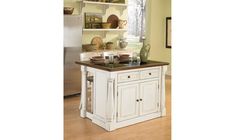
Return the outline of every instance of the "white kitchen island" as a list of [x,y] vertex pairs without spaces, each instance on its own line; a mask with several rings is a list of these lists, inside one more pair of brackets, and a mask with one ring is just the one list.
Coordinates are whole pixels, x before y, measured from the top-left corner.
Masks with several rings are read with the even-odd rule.
[[164,62],[153,61],[143,64],[130,64],[100,65],[96,65],[88,61],[79,61],[75,63],[82,65],[81,66],[82,76],[82,88],[80,110],[80,116],[84,118],[89,118],[94,123],[100,126],[108,131],[112,131],[116,129],[137,123],[156,118],[166,115],[165,98],[165,72],[166,72],[168,63]]

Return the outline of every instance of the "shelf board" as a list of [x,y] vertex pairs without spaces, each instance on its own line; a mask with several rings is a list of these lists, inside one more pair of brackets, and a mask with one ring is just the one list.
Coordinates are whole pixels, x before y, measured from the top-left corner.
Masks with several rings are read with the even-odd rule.
[[83,31],[127,31],[127,29],[83,29]]
[[79,14],[64,14],[64,16],[82,16]]
[[86,4],[90,4],[103,5],[116,6],[125,6],[123,7],[128,6],[128,4],[120,3],[109,3],[101,2],[97,2],[82,0],[84,1],[78,0],[78,2],[82,2]]

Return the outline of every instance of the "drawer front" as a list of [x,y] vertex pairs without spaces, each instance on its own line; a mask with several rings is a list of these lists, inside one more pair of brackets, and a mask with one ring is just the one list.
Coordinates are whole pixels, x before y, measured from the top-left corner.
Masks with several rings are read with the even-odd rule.
[[126,82],[130,81],[139,80],[139,72],[127,72],[129,73],[124,73],[118,74],[118,82]]
[[142,79],[155,78],[159,77],[159,74],[160,70],[158,67],[157,69],[145,70],[140,72],[140,78]]

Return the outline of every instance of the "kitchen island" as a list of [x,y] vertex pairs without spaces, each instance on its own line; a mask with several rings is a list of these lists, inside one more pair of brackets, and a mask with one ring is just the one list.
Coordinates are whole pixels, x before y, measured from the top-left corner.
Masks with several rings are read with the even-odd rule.
[[170,63],[155,61],[149,61],[143,64],[107,64],[97,65],[88,61],[78,61],[75,63],[81,65],[82,77],[82,90],[80,108],[80,116],[84,118],[89,118],[94,123],[100,126],[108,131],[112,131],[116,129],[137,123],[156,118],[166,115],[165,98],[165,73],[167,69],[167,65]]

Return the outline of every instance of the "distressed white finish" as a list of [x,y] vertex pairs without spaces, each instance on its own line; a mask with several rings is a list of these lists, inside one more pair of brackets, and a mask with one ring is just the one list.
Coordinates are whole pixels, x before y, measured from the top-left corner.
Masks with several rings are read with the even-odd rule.
[[158,112],[159,110],[159,89],[158,84],[159,86],[159,80],[155,80],[153,81],[145,82],[140,84],[140,99],[143,101],[140,101],[140,115],[143,115]]
[[165,75],[167,70],[167,66],[162,66],[161,82],[161,110],[162,116],[166,116],[166,112],[165,99]]
[[85,66],[81,66],[82,76],[82,90],[81,95],[80,108],[79,106],[80,110],[80,116],[84,118],[85,116],[86,118],[86,75],[87,71],[86,73],[86,67]]
[[[86,117],[91,118],[92,122],[102,127],[108,131],[111,131],[121,127],[127,126],[133,124],[147,120],[159,117],[166,115],[165,104],[165,78],[166,66],[161,66],[146,68],[142,68],[131,70],[127,70],[114,72],[110,72],[89,67],[85,66],[82,66],[82,88],[81,111],[81,117]],[[86,72],[92,72],[94,75],[94,85],[93,114],[86,112],[86,99],[85,101],[86,93],[86,76]]]
[[104,120],[108,117],[106,113],[107,112],[106,108],[108,104],[107,102],[107,98],[109,98],[109,96],[107,96],[108,91],[107,93],[108,84],[107,86],[108,80],[107,81],[108,77],[108,74],[107,76],[105,72],[98,71],[95,71],[94,78],[94,93],[95,91],[99,91],[100,92],[95,92],[98,94],[94,94],[94,100],[95,102],[93,107],[94,109],[94,114],[95,114],[102,118],[102,120]]
[[126,82],[130,81],[139,80],[139,72],[138,71],[136,72],[130,72],[118,74],[118,82]]
[[137,84],[132,84],[128,85],[120,86],[118,88],[118,116],[117,120],[118,122],[121,121],[137,117],[139,114],[139,103],[136,101],[139,97],[139,85]]
[[159,68],[156,68],[154,69],[142,71],[140,73],[140,78],[142,79],[153,78],[157,77],[155,78],[159,77]]

